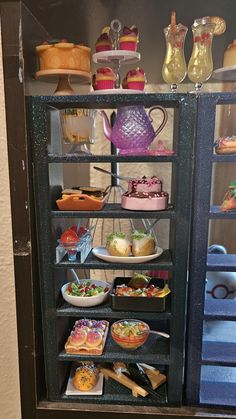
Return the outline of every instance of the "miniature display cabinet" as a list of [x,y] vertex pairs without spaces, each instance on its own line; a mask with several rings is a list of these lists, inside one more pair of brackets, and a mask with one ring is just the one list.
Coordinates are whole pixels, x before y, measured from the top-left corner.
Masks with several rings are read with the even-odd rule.
[[[48,400],[66,402],[132,405],[138,406],[181,405],[182,399],[184,358],[186,296],[186,275],[188,264],[189,231],[191,207],[193,135],[196,110],[196,101],[195,96],[169,93],[156,95],[103,95],[31,97],[30,101],[33,153],[34,179],[40,270],[40,289],[41,295],[46,383]],[[52,132],[49,128],[50,112],[66,108],[115,109],[124,102],[130,106],[142,104],[147,110],[153,105],[163,106],[166,110],[174,112],[173,143],[174,154],[161,156],[144,154],[119,155],[115,152],[109,155],[69,154],[52,147]],[[166,210],[158,211],[139,211],[122,209],[120,204],[105,203],[102,209],[90,211],[86,210],[60,211],[55,203],[63,188],[63,169],[72,163],[81,166],[86,163],[90,164],[123,162],[132,169],[132,163],[157,163],[157,167],[168,162],[172,167],[172,174],[170,204]],[[169,248],[164,250],[161,256],[138,264],[119,261],[104,261],[88,250],[87,257],[81,260],[81,253],[69,260],[66,254],[60,251],[55,260],[57,241],[65,227],[91,219],[112,219],[119,218],[121,223],[127,219],[133,219],[133,223],[141,219],[158,220],[169,220],[170,225]],[[94,307],[76,307],[65,302],[59,290],[68,280],[68,273],[72,269],[85,269],[95,272],[113,270],[113,280],[117,275],[116,270],[158,271],[165,278],[168,271],[168,281],[171,292],[165,305],[158,306],[151,311],[134,310],[117,305],[117,301],[111,300]],[[103,364],[102,371],[105,378],[102,392],[86,394],[66,392],[73,362],[88,360],[88,355],[68,353],[63,349],[75,321],[84,318],[106,320],[110,324],[102,354],[89,356],[97,364]],[[143,319],[151,329],[164,331],[170,335],[170,339],[151,333],[146,342],[139,348],[133,351],[124,350],[111,339],[111,326],[118,319]],[[146,390],[132,384],[129,378],[117,376],[109,367],[109,363],[116,361],[150,364],[160,371],[158,377],[149,372],[154,388],[160,385],[157,398],[154,390],[148,396]],[[56,141],[63,141],[62,136],[57,136]],[[98,141],[107,141],[101,136]]]
[[[185,3],[179,5],[182,24],[176,24],[175,11],[168,26],[168,6],[159,19],[158,8],[164,7],[163,2],[151,1],[147,16],[142,17],[139,12],[147,7],[145,2],[137,0],[138,7],[133,8],[133,2],[111,2],[116,8],[94,7],[95,1],[81,0],[70,7],[80,17],[68,32],[95,47],[91,55],[90,47],[64,40],[53,40],[41,23],[36,25],[41,31],[37,46],[42,58],[46,52],[46,67],[26,69],[25,80],[19,93],[18,60],[13,61],[17,89],[12,82],[13,67],[8,67],[8,58],[14,57],[6,35],[3,40],[9,49],[4,65],[9,73],[6,78],[7,117],[10,145],[12,192],[18,168],[16,161],[27,175],[27,199],[12,193],[13,208],[24,201],[22,213],[28,211],[27,202],[33,201],[26,221],[33,237],[33,250],[24,280],[31,278],[28,304],[33,312],[30,337],[25,337],[25,314],[22,309],[23,296],[19,289],[22,262],[17,261],[16,279],[19,332],[20,369],[24,418],[32,418],[27,406],[28,388],[25,384],[26,358],[31,356],[31,380],[34,396],[31,406],[37,418],[85,417],[89,414],[110,417],[128,412],[137,417],[159,415],[210,416],[214,414],[203,406],[236,407],[236,254],[234,241],[236,225],[236,131],[235,127],[236,93],[203,93],[200,86],[212,76],[221,80],[236,80],[236,65],[213,70],[212,52],[218,68],[221,54],[214,54],[215,30],[209,16],[195,20],[190,46],[190,15]],[[108,252],[107,237],[118,224],[120,232],[126,222],[130,232],[140,228],[152,233],[156,240],[155,251],[140,259],[132,254],[134,246],[130,239],[127,256],[115,257]],[[124,27],[121,34],[121,22],[116,19],[103,29],[95,45],[97,26],[112,19],[113,12],[123,19],[128,15],[139,17],[148,41],[139,47],[150,78],[145,92],[146,77],[143,68],[131,69],[121,81],[122,68],[140,61],[137,26]],[[130,284],[136,272],[148,275],[152,289],[162,287],[168,294],[163,298],[150,300],[150,295],[140,298],[135,305],[134,296],[116,296],[115,288]],[[132,180],[158,181],[159,172],[168,174],[168,188],[156,185],[155,200],[150,198],[147,206],[133,200]],[[93,280],[95,287],[105,288],[93,303],[68,295],[67,284],[85,285],[85,293],[91,291],[86,278]],[[132,322],[140,328],[137,341],[121,339],[115,330],[122,325],[133,327]],[[24,10],[27,20],[24,30],[25,63],[36,47],[26,29],[29,14]],[[21,99],[21,124],[25,131],[17,130],[15,122],[15,95]],[[176,89],[187,75],[195,87],[195,92],[179,93]],[[173,139],[171,150],[165,147],[165,123],[171,124]],[[60,80],[56,92],[49,96],[42,81]],[[70,68],[62,66],[64,60],[53,60],[75,53]],[[164,81],[170,86],[170,93],[147,93],[147,91],[162,91],[158,84]],[[39,15],[49,8],[56,10],[60,2],[49,2],[51,7],[42,5]],[[207,13],[204,0],[199,0],[196,9]],[[63,7],[55,35],[65,22]],[[20,218],[17,210],[13,222],[13,230],[17,230]],[[11,150],[18,150],[18,141],[24,148],[24,158]],[[72,68],[79,56],[85,67]],[[207,58],[200,62],[200,70],[207,70],[199,79],[199,55]],[[79,94],[74,94],[75,82],[80,83]],[[88,22],[93,19],[95,23],[88,29]],[[93,62],[93,77],[90,66],[90,57]],[[103,181],[109,174],[110,184]],[[110,222],[112,231],[106,231]],[[20,39],[17,26],[16,39]],[[14,244],[18,238],[14,231]],[[225,27],[218,30],[224,34]],[[178,89],[184,91],[183,83]],[[126,181],[126,190],[121,184]]]
[[[234,202],[236,150],[224,144],[223,138],[227,129],[232,141],[230,145],[232,146],[235,133],[228,119],[224,118],[226,114],[224,107],[235,109],[236,97],[235,93],[205,94],[199,97],[195,159],[195,186],[194,190],[189,289],[188,319],[187,366],[186,394],[188,403],[223,406],[236,406],[236,359],[235,355],[236,343],[236,310],[236,256],[235,241],[230,240],[234,235],[236,219],[236,212]],[[220,145],[218,138],[222,138]],[[229,186],[229,192],[225,194]]]

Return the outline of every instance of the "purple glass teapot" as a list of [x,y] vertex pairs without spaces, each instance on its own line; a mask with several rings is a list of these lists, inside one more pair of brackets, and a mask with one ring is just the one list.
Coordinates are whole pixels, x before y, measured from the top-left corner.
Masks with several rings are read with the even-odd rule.
[[[147,114],[143,105],[139,105],[135,106],[122,106],[118,108],[114,125],[112,129],[105,111],[100,111],[103,118],[103,123],[104,133],[107,139],[109,139],[116,147],[120,149],[121,153],[141,153],[146,151],[151,143],[164,127],[167,121],[167,111],[162,106],[154,106],[149,109]],[[154,131],[152,124],[151,112],[156,109],[160,110],[163,114],[163,119],[159,127]]]

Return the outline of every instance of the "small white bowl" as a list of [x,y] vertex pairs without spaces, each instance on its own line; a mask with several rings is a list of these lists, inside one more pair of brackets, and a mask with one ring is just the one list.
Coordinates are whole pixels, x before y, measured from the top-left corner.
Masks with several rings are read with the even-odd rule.
[[83,279],[79,281],[82,284],[88,281],[90,281],[92,286],[92,284],[94,284],[99,286],[108,287],[109,289],[106,293],[102,293],[98,295],[89,297],[82,297],[67,295],[66,290],[68,286],[71,282],[66,283],[62,286],[61,291],[63,297],[65,301],[74,306],[81,307],[91,307],[99,305],[103,303],[107,298],[109,294],[111,288],[110,284],[104,281],[99,280]]

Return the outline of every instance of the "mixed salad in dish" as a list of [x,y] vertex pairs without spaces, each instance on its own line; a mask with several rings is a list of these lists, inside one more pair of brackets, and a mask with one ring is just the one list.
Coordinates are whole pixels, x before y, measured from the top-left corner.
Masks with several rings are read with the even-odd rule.
[[73,282],[69,283],[67,288],[65,292],[69,295],[71,296],[84,297],[93,297],[99,295],[104,294],[109,291],[109,287],[104,287],[100,285],[96,285],[96,284],[90,281],[87,281],[80,284],[77,284]]
[[140,297],[144,297],[151,298],[155,297],[158,298],[162,298],[169,294],[170,290],[166,284],[163,289],[156,287],[152,284],[150,285],[146,288],[141,288],[135,289],[124,284],[122,285],[117,285],[115,292],[116,297],[117,296]]
[[129,297],[142,297],[153,298],[151,297],[159,298],[163,298],[171,292],[167,284],[164,288],[160,288],[152,284],[148,285],[152,278],[148,276],[141,273],[134,272],[133,276],[127,284],[117,285],[115,289],[115,295],[124,297],[128,296]]
[[122,320],[124,321],[119,321],[114,323],[112,326],[112,332],[121,337],[135,338],[143,334],[144,333],[149,332],[149,328],[147,324],[141,321],[135,320]]

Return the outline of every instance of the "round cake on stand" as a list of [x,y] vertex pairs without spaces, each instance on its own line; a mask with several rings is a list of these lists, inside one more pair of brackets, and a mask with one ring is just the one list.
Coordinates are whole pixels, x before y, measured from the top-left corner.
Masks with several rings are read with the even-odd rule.
[[36,47],[36,51],[39,59],[39,69],[35,75],[35,79],[44,79],[49,82],[54,82],[58,79],[58,83],[54,95],[74,95],[75,93],[70,84],[70,79],[71,79],[82,84],[88,84],[91,82],[90,61],[90,48],[72,43],[63,40],[60,42],[51,41],[50,43],[46,41],[45,43]]

